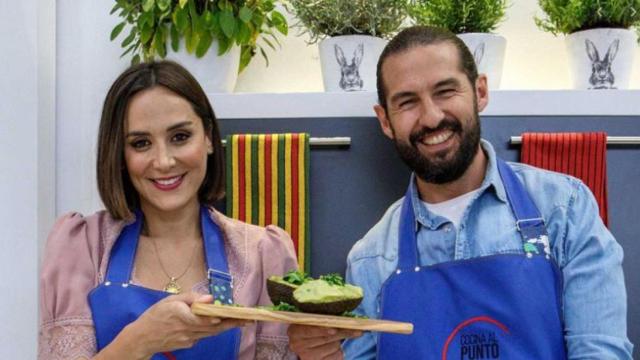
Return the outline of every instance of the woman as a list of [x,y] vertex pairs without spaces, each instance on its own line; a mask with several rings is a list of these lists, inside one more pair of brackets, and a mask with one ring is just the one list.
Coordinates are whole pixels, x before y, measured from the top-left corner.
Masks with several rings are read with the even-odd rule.
[[184,68],[172,62],[159,62],[134,66],[125,71],[113,84],[105,100],[99,132],[97,174],[99,191],[106,210],[87,217],[75,213],[67,215],[57,221],[48,239],[42,271],[40,290],[42,323],[40,327],[40,359],[70,359],[85,358],[106,359],[225,359],[282,358],[288,356],[286,330],[282,325],[270,323],[258,324],[237,320],[202,317],[192,314],[189,307],[194,302],[234,303],[249,306],[270,304],[264,285],[266,276],[280,274],[297,267],[292,242],[284,231],[274,226],[263,228],[229,219],[210,206],[224,194],[223,151],[213,110],[200,86]]

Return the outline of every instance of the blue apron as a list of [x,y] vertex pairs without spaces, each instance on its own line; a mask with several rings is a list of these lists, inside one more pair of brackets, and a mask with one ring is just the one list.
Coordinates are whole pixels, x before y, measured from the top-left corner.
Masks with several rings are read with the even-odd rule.
[[[124,327],[135,320],[152,305],[171,294],[134,285],[130,282],[139,235],[142,227],[143,219],[141,212],[136,212],[136,221],[124,228],[113,247],[104,282],[90,292],[88,297],[96,333],[98,351],[104,348],[121,332]],[[232,280],[229,274],[222,236],[219,227],[210,217],[206,208],[202,207],[200,213],[201,225],[211,293],[216,301],[232,304]],[[240,329],[235,328],[214,336],[202,339],[189,349],[181,349],[169,353],[155,354],[151,359],[156,360],[165,359],[236,359],[240,343]]]
[[566,359],[562,318],[562,276],[555,262],[550,256],[548,237],[544,221],[531,198],[509,166],[499,158],[498,167],[516,222],[516,226],[523,239],[524,254],[501,254],[424,266],[419,265],[416,237],[415,219],[409,190],[403,202],[399,230],[398,269],[384,282],[381,293],[381,318],[414,323],[413,335],[379,334],[377,350],[379,359],[537,359]]

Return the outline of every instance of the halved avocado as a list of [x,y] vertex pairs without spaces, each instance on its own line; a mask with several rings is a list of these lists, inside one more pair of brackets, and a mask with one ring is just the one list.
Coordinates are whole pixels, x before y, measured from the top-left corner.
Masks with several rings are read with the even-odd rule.
[[352,311],[359,305],[363,298],[363,293],[362,288],[347,284],[343,285],[332,284],[324,280],[313,280],[300,285],[293,293],[293,304],[303,312],[334,315],[338,315],[348,311]]
[[294,290],[298,287],[298,285],[292,284],[284,280],[279,276],[272,276],[267,279],[267,291],[270,298],[273,304],[276,305],[280,304],[282,302],[289,304],[293,304],[293,294]]

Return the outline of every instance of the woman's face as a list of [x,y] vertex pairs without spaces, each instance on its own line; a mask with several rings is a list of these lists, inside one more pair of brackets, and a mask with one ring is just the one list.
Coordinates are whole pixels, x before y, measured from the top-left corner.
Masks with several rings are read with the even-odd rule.
[[211,141],[205,133],[202,120],[193,110],[188,101],[164,87],[158,86],[138,93],[130,100],[125,121],[125,163],[132,183],[139,194],[143,211],[171,212],[198,204],[198,191],[206,175],[208,153],[212,150]]

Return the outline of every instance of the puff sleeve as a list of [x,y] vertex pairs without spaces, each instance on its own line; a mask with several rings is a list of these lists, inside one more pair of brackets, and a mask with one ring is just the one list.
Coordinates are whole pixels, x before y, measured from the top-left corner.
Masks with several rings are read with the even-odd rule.
[[41,321],[39,327],[39,341],[38,359],[73,359],[93,356],[96,351],[95,331],[87,298],[88,293],[97,285],[100,259],[99,230],[96,226],[91,226],[82,215],[72,213],[64,216],[57,221],[48,237],[41,269],[39,299]]

